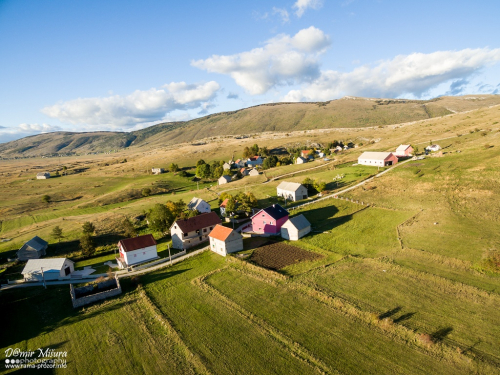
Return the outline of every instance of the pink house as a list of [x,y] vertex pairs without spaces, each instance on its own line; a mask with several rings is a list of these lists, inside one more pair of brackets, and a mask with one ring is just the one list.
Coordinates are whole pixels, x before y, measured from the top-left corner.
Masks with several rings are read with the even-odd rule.
[[275,204],[264,209],[262,209],[252,216],[252,231],[256,233],[271,234],[280,234],[280,230],[282,225],[288,220],[289,213],[284,208],[277,204]]
[[393,154],[397,157],[409,157],[413,155],[414,150],[411,145],[401,145],[395,150],[397,151]]

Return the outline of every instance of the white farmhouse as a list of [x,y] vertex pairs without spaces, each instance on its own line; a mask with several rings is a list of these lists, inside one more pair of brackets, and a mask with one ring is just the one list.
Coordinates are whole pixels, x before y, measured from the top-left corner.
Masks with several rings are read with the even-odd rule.
[[411,157],[413,153],[414,150],[412,146],[410,145],[399,145],[395,152],[395,156],[399,157],[397,158],[404,157]]
[[220,185],[225,184],[231,182],[231,177],[226,175],[221,176],[218,180],[218,184]]
[[282,197],[290,201],[295,201],[309,198],[308,197],[308,193],[307,188],[299,183],[282,181],[277,187],[277,196]]
[[434,152],[441,150],[441,147],[439,145],[435,144],[433,145],[428,146],[427,145],[426,150]]
[[249,167],[262,166],[263,162],[263,159],[259,156],[255,156],[248,158],[246,163]]
[[211,212],[211,208],[209,204],[207,202],[200,198],[193,197],[191,201],[187,204],[187,208],[192,211],[196,210],[200,212],[201,213],[207,213]]
[[307,159],[306,159],[302,157],[297,157],[296,162],[296,164],[302,164],[307,162]]
[[158,258],[157,249],[157,244],[154,238],[151,234],[146,234],[148,235],[139,236],[127,239],[121,240],[118,243],[119,254],[120,256],[117,260],[120,268],[126,268],[126,267]]
[[258,170],[255,168],[253,168],[253,170],[252,168],[248,174],[250,176],[258,176],[260,174]]
[[49,179],[50,177],[50,173],[48,172],[38,172],[36,178],[39,179]]
[[231,169],[231,165],[230,164],[226,162],[225,164],[224,162],[223,169],[225,170],[229,170]]
[[311,225],[307,219],[301,214],[292,218],[290,218],[282,225],[281,230],[281,237],[285,239],[292,240],[297,240],[301,238],[310,233],[311,229]]
[[394,165],[398,162],[398,158],[394,154],[390,152],[365,152],[359,156],[358,160],[358,164],[364,165],[381,167]]
[[221,255],[225,256],[229,253],[231,253],[243,250],[243,238],[241,234],[230,228],[225,227],[221,225],[216,225],[215,227],[209,235],[210,239],[210,250],[211,250]]
[[74,270],[74,262],[66,258],[47,258],[45,259],[29,259],[22,272],[23,277],[27,281],[60,280],[69,279],[71,274]]
[[208,236],[217,224],[221,224],[221,220],[214,211],[186,219],[181,219],[174,222],[170,229],[172,240],[172,247],[176,249],[188,249],[208,240]]

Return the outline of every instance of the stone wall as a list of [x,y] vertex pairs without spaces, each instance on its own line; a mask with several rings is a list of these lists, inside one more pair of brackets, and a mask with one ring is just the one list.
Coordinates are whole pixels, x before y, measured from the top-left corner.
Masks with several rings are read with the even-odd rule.
[[[107,280],[98,284],[97,293],[81,297],[76,297],[78,296],[92,291],[95,288],[91,285],[87,286],[78,288],[74,288],[74,286],[70,283],[70,291],[72,302],[73,307],[76,308],[118,295],[122,293],[122,290],[118,278]],[[117,287],[107,291],[99,292],[99,289],[103,289],[115,284],[115,282]]]

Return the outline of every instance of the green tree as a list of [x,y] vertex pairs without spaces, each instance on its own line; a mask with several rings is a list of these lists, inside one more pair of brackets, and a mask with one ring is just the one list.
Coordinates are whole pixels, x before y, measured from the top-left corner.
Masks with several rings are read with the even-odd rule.
[[149,223],[149,227],[154,231],[164,233],[168,230],[175,219],[175,217],[171,211],[164,205],[158,203],[149,210],[147,214],[147,218]]
[[315,181],[313,187],[314,185],[314,189],[319,193],[320,193],[325,190],[326,186],[326,184],[325,182]]
[[63,175],[66,175],[67,173],[67,167],[65,166],[63,166]]
[[259,154],[262,156],[269,156],[270,153],[267,147],[265,146],[260,149]]
[[180,218],[183,219],[188,219],[199,215],[201,213],[197,210],[188,210],[186,211],[181,213]]
[[243,153],[243,158],[248,158],[252,156],[253,156],[252,152],[249,147],[245,147]]
[[228,200],[226,204],[225,215],[227,216],[231,216],[236,210],[237,204],[235,199],[233,199],[235,198],[231,196],[227,198],[229,199]]
[[201,159],[197,161],[196,166],[197,168],[199,165],[206,164],[204,160],[202,159]]
[[43,195],[42,198],[42,202],[46,203],[50,203],[51,201],[51,197],[48,195]]
[[256,144],[255,144],[251,147],[252,155],[250,156],[254,156],[259,154],[259,146]]
[[184,201],[182,199],[178,202],[168,201],[164,204],[171,213],[174,218],[174,219],[180,217],[181,214],[187,207]]
[[224,192],[219,195],[218,202],[219,206],[221,205],[223,201],[227,198],[232,197],[232,195],[226,192]]
[[263,165],[263,169],[267,169],[275,167],[278,161],[278,159],[275,155],[268,157],[264,160]]
[[95,253],[96,249],[95,244],[93,238],[90,234],[86,233],[83,233],[80,239],[80,248],[83,256],[85,257],[89,257],[93,255]]
[[239,204],[238,209],[242,211],[248,212],[252,212],[251,211],[252,208],[257,207],[258,203],[258,202],[255,196],[250,192],[244,193],[246,192],[242,192],[237,195],[236,195],[235,199],[238,203]]
[[51,234],[52,237],[58,240],[59,243],[64,237],[63,234],[63,230],[58,226],[57,226],[53,228]]
[[56,176],[60,176],[59,170],[56,170],[55,175]]
[[179,170],[179,166],[177,164],[173,163],[171,163],[169,167],[170,172],[174,172],[174,173],[178,171]]
[[211,174],[211,172],[210,165],[206,164],[200,164],[196,169],[196,174],[198,177],[206,179],[206,178],[210,178]]
[[82,230],[84,234],[87,234],[92,235],[95,231],[95,225],[90,222],[85,222],[82,227]]
[[135,237],[137,233],[136,229],[132,222],[127,218],[124,218],[121,223],[122,231],[123,235],[128,238]]
[[143,188],[142,191],[142,196],[144,197],[148,197],[151,193],[151,189],[149,188]]
[[224,173],[225,172],[223,168],[220,164],[215,162],[216,163],[213,163],[210,169],[211,169],[211,178],[216,179],[220,178]]

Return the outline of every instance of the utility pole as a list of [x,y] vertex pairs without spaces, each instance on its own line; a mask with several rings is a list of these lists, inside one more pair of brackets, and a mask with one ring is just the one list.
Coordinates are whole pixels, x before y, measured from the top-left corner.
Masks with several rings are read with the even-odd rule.
[[45,280],[44,276],[43,267],[41,267],[42,277],[43,281],[43,285],[45,288],[46,289],[47,289]]
[[170,265],[172,265],[172,260],[171,255],[170,246],[168,243],[167,247],[168,246],[169,255]]

